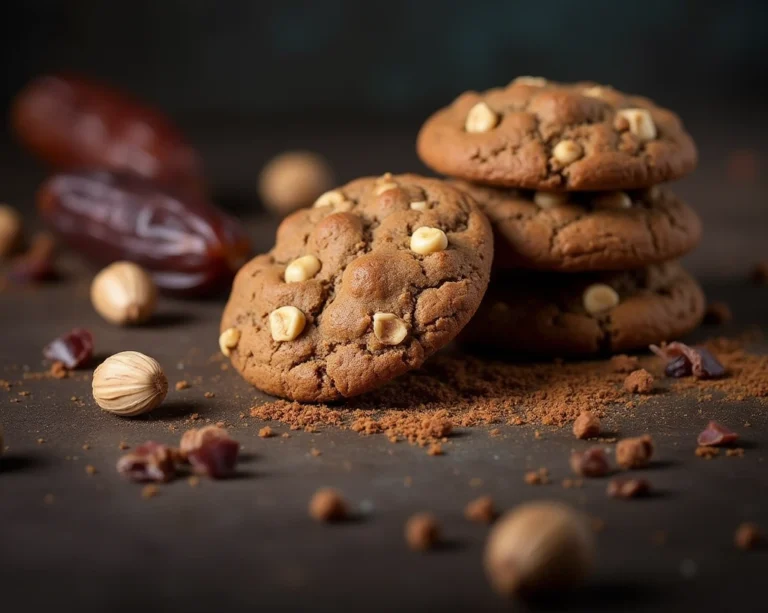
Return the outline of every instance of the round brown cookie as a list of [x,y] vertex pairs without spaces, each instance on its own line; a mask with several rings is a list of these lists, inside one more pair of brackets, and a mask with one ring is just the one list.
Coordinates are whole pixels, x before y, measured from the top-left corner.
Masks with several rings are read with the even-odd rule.
[[694,248],[701,238],[701,223],[697,213],[670,191],[657,186],[646,190],[599,192],[560,193],[523,191],[509,188],[495,188],[460,182],[453,183],[468,192],[490,219],[495,235],[494,269],[533,269],[576,272],[581,271],[608,271],[634,269],[680,257]]
[[673,340],[695,329],[702,320],[706,302],[700,286],[678,263],[672,262],[632,272],[572,275],[553,273],[520,273],[495,276],[478,312],[460,336],[462,344],[503,351],[507,354],[531,354],[553,356],[569,356],[603,354],[643,348],[650,344]]
[[328,401],[364,393],[414,368],[456,336],[476,311],[489,282],[494,238],[488,221],[468,195],[438,180],[411,175],[387,176],[359,179],[320,197],[313,208],[301,210],[286,218],[278,229],[275,247],[269,254],[258,256],[240,269],[222,319],[220,344],[244,378],[269,394],[302,401]]
[[495,88],[482,93],[467,92],[429,118],[418,135],[417,150],[424,163],[439,172],[467,180],[505,186],[556,191],[575,190],[604,190],[640,188],[681,177],[694,169],[697,161],[696,147],[676,115],[645,98],[625,94],[611,88],[590,82],[562,84],[531,77],[520,77],[504,88]]

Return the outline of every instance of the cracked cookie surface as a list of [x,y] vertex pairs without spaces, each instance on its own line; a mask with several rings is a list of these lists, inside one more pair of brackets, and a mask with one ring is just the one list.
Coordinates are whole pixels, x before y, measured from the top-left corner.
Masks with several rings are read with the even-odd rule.
[[267,393],[300,401],[317,402],[330,401],[363,393],[421,365],[425,359],[454,338],[474,314],[488,285],[493,251],[493,237],[490,225],[470,196],[438,180],[411,175],[387,175],[377,178],[361,178],[320,197],[313,208],[298,211],[285,219],[278,229],[275,247],[269,253],[255,258],[238,271],[221,323],[222,346],[244,378]]
[[694,143],[677,115],[645,98],[626,94],[612,88],[589,82],[564,84],[522,76],[505,87],[482,92],[465,92],[450,105],[434,113],[422,127],[417,140],[417,150],[423,162],[437,172],[467,180],[502,186],[558,191],[635,189],[678,178],[692,171],[698,161]]
[[555,194],[483,186],[458,181],[453,184],[469,193],[489,218],[495,234],[494,269],[532,269],[575,272],[635,269],[678,258],[692,250],[700,241],[702,230],[700,219],[693,209],[667,189],[658,186],[645,190]]
[[676,261],[632,272],[567,274],[551,273],[507,273],[495,275],[484,300],[476,315],[459,337],[462,344],[501,352],[508,355],[579,356],[607,354],[645,348],[650,344],[673,340],[687,334],[698,326],[702,319],[705,307],[704,295],[698,284]]

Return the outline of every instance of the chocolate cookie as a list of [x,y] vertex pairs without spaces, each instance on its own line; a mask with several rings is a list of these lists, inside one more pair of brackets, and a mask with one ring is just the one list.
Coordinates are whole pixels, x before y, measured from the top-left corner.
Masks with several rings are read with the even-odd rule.
[[363,393],[421,365],[425,359],[454,338],[474,314],[488,285],[494,243],[489,222],[468,195],[438,180],[411,175],[387,176],[360,179],[321,196],[312,208],[299,211],[286,218],[278,229],[276,244],[270,253],[257,257],[240,269],[222,319],[220,345],[244,378],[269,394],[302,401],[328,401]]
[[697,160],[695,144],[676,115],[645,98],[625,94],[608,87],[589,82],[562,84],[531,77],[520,77],[504,88],[494,88],[483,93],[467,92],[428,119],[418,135],[417,150],[424,163],[439,172],[467,180],[495,185],[554,191],[635,189],[681,177],[695,168]]
[[686,204],[667,189],[656,187],[645,190],[630,191],[558,193],[525,191],[488,187],[462,182],[454,183],[469,193],[488,216],[495,233],[494,269],[535,269],[559,271],[606,271],[634,269],[680,257],[694,248],[701,238],[701,223],[696,213]]
[[672,262],[632,272],[592,274],[524,273],[496,275],[477,314],[463,332],[459,339],[465,344],[500,350],[507,354],[534,354],[552,356],[604,354],[642,348],[680,337],[697,327],[703,317],[705,301],[701,288],[677,263]]

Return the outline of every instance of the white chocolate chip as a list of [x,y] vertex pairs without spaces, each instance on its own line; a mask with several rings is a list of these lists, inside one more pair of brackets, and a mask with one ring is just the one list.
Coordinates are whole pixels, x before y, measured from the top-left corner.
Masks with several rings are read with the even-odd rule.
[[520,84],[530,86],[539,87],[543,87],[547,85],[547,81],[544,77],[528,76],[520,76],[513,80],[513,84]]
[[479,102],[472,107],[469,112],[466,119],[465,126],[466,131],[470,133],[481,133],[489,131],[495,127],[499,120],[499,116],[484,102]]
[[313,207],[317,208],[327,206],[334,206],[339,205],[346,201],[346,199],[342,192],[335,190],[334,190],[323,193],[315,202]]
[[296,259],[289,263],[285,270],[284,277],[286,283],[302,282],[312,278],[318,273],[321,267],[321,262],[315,255],[306,255]]
[[547,209],[566,204],[568,200],[568,194],[566,193],[549,192],[543,191],[538,191],[534,193],[533,200],[541,209]]
[[654,140],[657,135],[657,130],[652,117],[649,111],[645,109],[635,108],[623,109],[618,111],[617,115],[627,120],[630,132],[643,142]]
[[620,298],[617,292],[610,286],[603,284],[593,284],[586,289],[583,294],[583,305],[586,311],[592,315],[596,315],[613,308],[619,304]]
[[426,201],[416,201],[410,203],[410,207],[412,210],[423,211],[427,210],[428,206]]
[[378,185],[375,190],[375,196],[379,196],[387,191],[398,188],[398,184],[391,182],[385,182]]
[[303,312],[299,309],[293,306],[283,306],[271,312],[269,318],[270,329],[273,340],[280,342],[283,341],[291,341],[297,338],[303,330],[306,324],[306,318]]
[[229,328],[222,332],[219,338],[219,346],[222,353],[223,354],[228,357],[231,355],[231,351],[238,345],[241,336],[241,332],[235,328]]
[[594,87],[587,88],[581,91],[581,94],[588,97],[600,98],[604,98],[609,88],[604,87],[600,86],[592,86]]
[[408,328],[404,321],[394,314],[378,312],[373,315],[373,326],[374,334],[379,341],[387,345],[398,345],[405,339],[408,334]]
[[583,154],[583,148],[576,142],[572,140],[562,140],[553,148],[553,154],[556,160],[562,164],[567,165],[572,163],[579,159]]
[[425,226],[415,230],[411,236],[410,245],[411,250],[418,254],[425,255],[445,250],[448,245],[448,239],[445,233],[439,229]]
[[609,209],[627,209],[632,207],[632,200],[626,192],[620,191],[615,191],[611,192],[604,192],[597,195],[593,201],[593,205],[598,208]]

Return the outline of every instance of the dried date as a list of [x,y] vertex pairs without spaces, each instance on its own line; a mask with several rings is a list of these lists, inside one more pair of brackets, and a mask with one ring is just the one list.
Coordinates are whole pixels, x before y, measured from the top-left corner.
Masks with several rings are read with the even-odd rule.
[[87,168],[129,171],[177,188],[184,193],[204,194],[203,175],[199,156],[165,115],[127,94],[100,83],[76,76],[48,75],[33,80],[16,97],[12,110],[12,125],[19,140],[29,151],[54,168],[65,170]]
[[184,296],[209,294],[225,286],[248,257],[250,249],[248,240],[238,223],[203,198],[190,196],[185,198],[146,179],[133,174],[96,171],[58,174],[46,181],[38,193],[37,204],[40,215],[66,244],[95,264],[101,266],[121,259],[135,262],[147,270],[161,290]]

